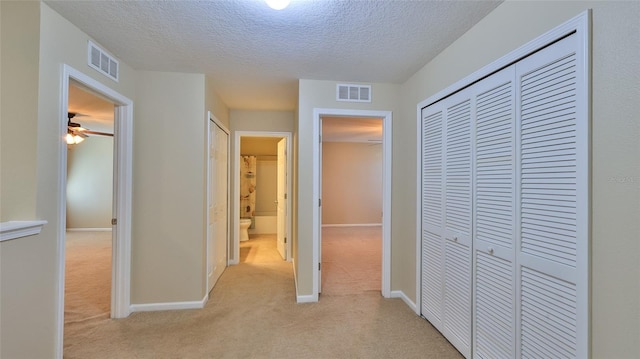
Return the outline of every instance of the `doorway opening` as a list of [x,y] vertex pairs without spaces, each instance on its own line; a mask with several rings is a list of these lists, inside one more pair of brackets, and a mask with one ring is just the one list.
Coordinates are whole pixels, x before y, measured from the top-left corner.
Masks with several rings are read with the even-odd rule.
[[291,132],[260,132],[236,131],[234,140],[233,172],[234,184],[234,211],[232,215],[234,224],[232,264],[260,261],[291,261],[292,256],[290,235],[291,231],[291,183],[290,176],[292,163],[291,158]]
[[[323,133],[324,126],[322,121],[334,122],[334,126],[344,126],[349,125],[362,127],[360,141],[366,139],[365,146],[381,146],[381,190],[381,213],[376,217],[380,220],[361,218],[356,221],[364,220],[368,223],[338,223],[342,224],[351,224],[347,228],[354,230],[360,227],[364,236],[368,238],[375,238],[376,225],[379,225],[379,234],[381,238],[380,257],[380,284],[379,288],[383,297],[390,297],[390,291],[391,217],[391,129],[392,115],[390,111],[377,111],[334,109],[322,109],[316,108],[313,112],[313,138],[315,139],[313,149],[313,202],[318,204],[314,205],[313,226],[313,260],[317,268],[314,272],[313,279],[314,297],[318,298],[322,290],[323,277],[322,256],[323,223],[323,214],[327,200],[331,197],[324,198],[323,167],[323,144],[328,134]],[[381,122],[381,132],[375,137],[365,129],[370,126],[370,130],[380,125],[376,121]],[[339,227],[324,227],[333,232],[340,232]],[[347,218],[354,213],[343,214]],[[358,256],[358,251],[354,250],[353,255]],[[345,233],[336,233],[339,238]],[[349,237],[349,231],[343,229],[342,232],[346,232]],[[377,255],[374,251],[371,256],[375,257]],[[354,220],[352,216],[347,222]],[[365,234],[365,228],[370,232]],[[362,182],[367,178],[360,178]],[[359,234],[354,236],[359,239]]]
[[382,118],[369,118],[322,116],[321,191],[322,204],[321,209],[321,265],[322,271],[320,287],[323,295],[334,295],[357,294],[370,291],[381,292],[382,270],[382,123]]
[[76,323],[89,320],[109,318],[111,309],[112,254],[113,240],[111,223],[113,206],[113,143],[114,103],[96,95],[72,80],[69,85],[68,113],[69,139],[67,146],[67,177],[65,257],[65,301],[64,320],[67,330]]
[[57,293],[58,291],[56,318],[57,327],[55,344],[58,358],[63,356],[64,325],[65,319],[65,291],[67,204],[67,162],[68,154],[66,138],[69,130],[69,107],[70,85],[80,88],[112,104],[113,118],[113,135],[112,209],[108,224],[112,230],[111,253],[111,276],[109,314],[111,318],[126,318],[130,313],[131,223],[132,185],[132,158],[133,102],[100,82],[65,64],[62,68],[61,91],[58,116],[59,120],[59,139],[58,158],[59,174],[57,183],[58,227],[57,260],[58,264]]

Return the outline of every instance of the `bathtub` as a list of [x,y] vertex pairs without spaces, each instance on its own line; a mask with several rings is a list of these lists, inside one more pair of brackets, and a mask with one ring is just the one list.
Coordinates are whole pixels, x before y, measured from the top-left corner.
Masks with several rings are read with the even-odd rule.
[[254,219],[254,226],[248,230],[249,234],[273,234],[277,233],[277,216],[276,212],[256,212]]

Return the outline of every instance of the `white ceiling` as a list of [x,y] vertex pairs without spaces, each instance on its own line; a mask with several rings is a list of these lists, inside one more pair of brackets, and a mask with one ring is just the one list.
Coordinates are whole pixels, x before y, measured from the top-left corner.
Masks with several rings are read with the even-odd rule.
[[68,112],[76,114],[71,121],[79,124],[83,127],[95,131],[113,133],[114,115],[114,104],[96,95],[92,92],[87,90],[78,84],[71,82],[69,88],[69,95]]
[[162,1],[49,1],[47,4],[92,37],[122,61],[138,70],[204,73],[211,77],[222,100],[232,109],[261,110],[294,110],[298,98],[297,79],[307,79],[364,82],[402,83],[496,7],[501,1],[442,1],[420,0],[416,1],[370,0],[363,1],[339,0],[293,0],[289,7],[281,11],[271,10],[262,0]]

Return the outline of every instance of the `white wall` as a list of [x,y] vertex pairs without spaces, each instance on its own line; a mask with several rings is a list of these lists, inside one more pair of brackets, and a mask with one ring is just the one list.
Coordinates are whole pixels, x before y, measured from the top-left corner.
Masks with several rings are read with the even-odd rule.
[[66,225],[67,229],[84,228],[111,228],[113,187],[113,137],[91,136],[79,144],[68,146],[67,175],[67,206]]
[[416,137],[416,106],[419,102],[589,8],[593,8],[592,73],[593,86],[592,155],[592,240],[591,244],[592,278],[592,342],[593,358],[637,358],[637,344],[640,337],[640,214],[640,123],[637,118],[640,111],[640,59],[640,2],[592,1],[545,2],[529,1],[506,1],[407,81],[401,88],[402,111],[394,125],[394,141],[394,146],[404,154],[402,161],[394,161],[394,173],[403,172],[406,176],[396,177],[399,192],[395,192],[393,217],[400,219],[394,229],[394,241],[398,242],[393,253],[392,263],[402,258],[402,264],[392,274],[392,284],[414,300],[416,291],[415,232],[417,142]]

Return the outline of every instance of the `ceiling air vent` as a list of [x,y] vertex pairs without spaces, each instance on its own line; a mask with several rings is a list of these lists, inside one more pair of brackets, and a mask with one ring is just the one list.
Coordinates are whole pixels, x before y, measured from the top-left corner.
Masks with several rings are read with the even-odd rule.
[[371,102],[371,86],[369,85],[337,84],[337,101],[360,102]]
[[119,75],[119,62],[113,57],[92,42],[90,40],[88,43],[88,65],[107,76],[117,82]]

